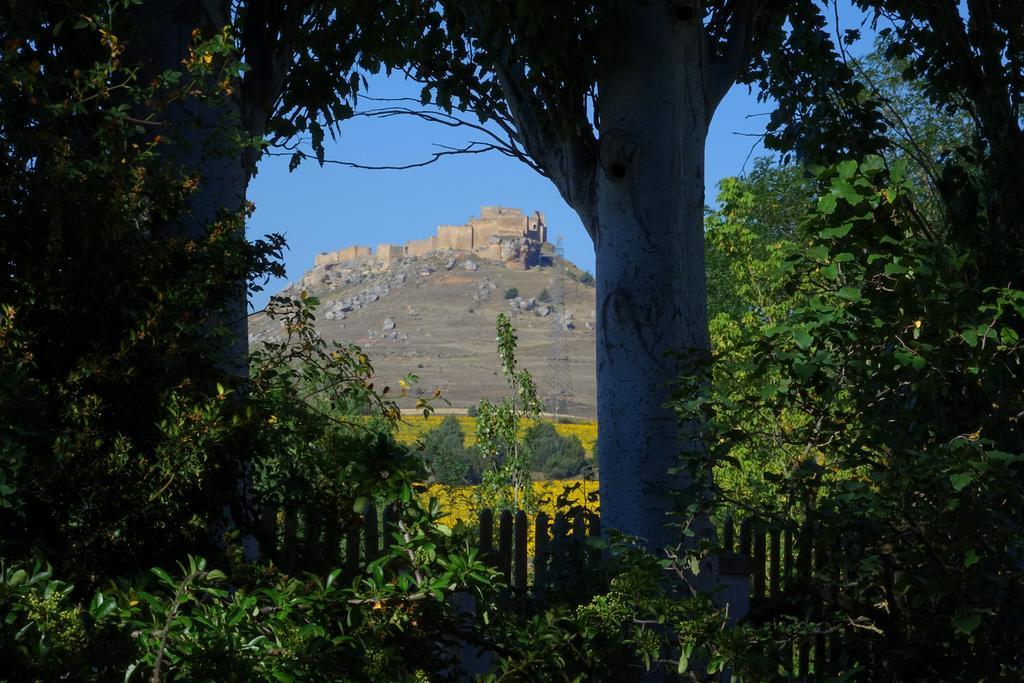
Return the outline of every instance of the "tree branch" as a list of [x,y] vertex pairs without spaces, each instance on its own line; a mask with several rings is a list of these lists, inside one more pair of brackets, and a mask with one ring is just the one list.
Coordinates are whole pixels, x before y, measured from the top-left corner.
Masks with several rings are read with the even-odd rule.
[[730,26],[723,55],[708,54],[708,60],[711,65],[710,72],[706,77],[706,95],[709,118],[739,76],[743,69],[750,62],[754,24],[760,4],[755,0],[731,0],[723,11],[731,14]]
[[[593,201],[594,179],[597,166],[597,142],[588,119],[577,110],[571,113],[578,119],[577,131],[562,133],[529,90],[522,67],[511,63],[511,56],[506,56],[494,64],[494,69],[519,142],[534,162],[533,167],[553,182],[566,202],[578,213],[591,238],[596,240],[596,221]],[[472,2],[463,7],[472,27],[484,34],[485,23],[478,7]],[[579,102],[576,109],[585,108],[585,102]]]
[[[352,118],[360,117],[384,119],[399,116],[410,116],[432,123],[452,128],[469,128],[486,136],[485,140],[470,141],[460,147],[436,145],[439,149],[424,160],[403,164],[391,164],[377,165],[343,160],[325,159],[323,163],[367,170],[404,170],[424,167],[435,163],[448,156],[478,154],[494,151],[518,160],[540,173],[545,172],[510,133],[506,139],[484,124],[478,124],[445,112],[394,106],[367,110],[355,113]],[[312,160],[315,156],[299,149],[296,143],[291,145],[285,144],[278,145],[279,149],[287,150],[287,152],[268,152],[267,156],[288,156]],[[402,102],[413,102],[412,98],[392,98],[388,99],[370,98],[379,101]]]

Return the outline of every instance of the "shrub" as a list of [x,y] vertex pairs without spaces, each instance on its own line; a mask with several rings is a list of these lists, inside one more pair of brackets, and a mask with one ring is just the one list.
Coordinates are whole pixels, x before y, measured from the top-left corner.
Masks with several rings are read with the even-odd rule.
[[585,451],[580,441],[575,435],[565,436],[558,434],[553,425],[545,422],[538,422],[528,429],[524,438],[524,442],[532,455],[531,464],[531,471],[542,473],[547,478],[559,479],[573,477],[579,475],[585,464]]
[[465,447],[462,428],[455,416],[448,414],[439,426],[425,435],[423,445],[423,457],[432,474],[433,481],[449,485],[475,484],[480,482],[481,475],[480,460],[475,449]]
[[547,288],[544,288],[537,297],[537,300],[540,302],[546,303],[550,301],[551,297],[549,292]]
[[[698,375],[689,378],[679,404],[685,419],[700,420],[710,460],[686,463],[696,478],[716,470],[707,492],[724,510],[740,508],[745,516],[780,520],[791,528],[814,524],[815,563],[813,588],[793,597],[793,607],[807,616],[802,628],[820,633],[861,624],[843,646],[866,680],[1006,680],[1019,677],[1019,637],[1024,599],[1020,558],[1024,552],[1022,409],[1024,293],[1019,284],[1020,244],[1005,244],[997,251],[976,249],[974,232],[989,227],[980,197],[988,188],[964,186],[956,209],[977,211],[961,224],[937,227],[939,234],[907,228],[919,218],[905,164],[870,156],[815,170],[822,195],[803,220],[795,241],[776,249],[780,257],[759,275],[758,292],[780,292],[781,315],[767,307],[763,318],[746,317],[718,347],[711,381]],[[791,618],[778,612],[765,617],[763,636],[769,642]],[[726,203],[727,220],[744,216]]]
[[504,294],[504,299],[509,300],[513,299],[520,296],[519,289],[513,287],[506,290]]

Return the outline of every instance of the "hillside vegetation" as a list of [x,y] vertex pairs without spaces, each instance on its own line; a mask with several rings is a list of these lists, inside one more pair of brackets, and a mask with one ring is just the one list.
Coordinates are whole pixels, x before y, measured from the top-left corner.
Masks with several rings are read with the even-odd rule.
[[[395,437],[400,443],[411,446],[421,439],[430,431],[438,428],[445,419],[443,415],[432,414],[428,417],[414,416],[405,416],[397,427]],[[567,423],[548,421],[560,436],[576,436],[583,446],[588,457],[592,457],[597,438],[597,423],[592,421],[576,423]],[[467,415],[454,416],[462,428],[464,439],[464,446],[470,447],[476,444],[476,418]],[[524,420],[520,428],[520,437],[536,422],[530,420]]]

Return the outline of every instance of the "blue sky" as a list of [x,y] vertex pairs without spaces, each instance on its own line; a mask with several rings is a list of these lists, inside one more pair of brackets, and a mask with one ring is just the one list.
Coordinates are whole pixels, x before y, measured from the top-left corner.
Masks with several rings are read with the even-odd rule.
[[[249,198],[257,206],[248,228],[250,239],[273,231],[285,234],[290,248],[285,257],[287,279],[272,283],[252,302],[257,310],[287,282],[297,279],[312,265],[315,254],[354,244],[373,246],[431,236],[439,223],[459,224],[478,213],[480,205],[501,205],[546,213],[551,237],[563,236],[566,257],[581,267],[594,270],[593,247],[577,216],[560,197],[552,184],[522,163],[496,153],[449,157],[424,168],[396,171],[372,171],[306,162],[289,174],[287,157],[264,158],[250,187]],[[327,142],[327,158],[376,165],[395,165],[427,159],[437,144],[457,145],[479,137],[464,129],[453,130],[406,117],[383,120],[354,119],[345,123],[337,142]],[[772,105],[758,102],[745,86],[734,86],[720,105],[709,131],[706,155],[706,202],[713,202],[716,186],[723,177],[741,174],[759,154],[765,154],[756,137],[763,132]],[[418,97],[418,87],[381,76],[370,79],[368,94],[375,97]],[[851,13],[845,1],[841,3],[846,17]]]

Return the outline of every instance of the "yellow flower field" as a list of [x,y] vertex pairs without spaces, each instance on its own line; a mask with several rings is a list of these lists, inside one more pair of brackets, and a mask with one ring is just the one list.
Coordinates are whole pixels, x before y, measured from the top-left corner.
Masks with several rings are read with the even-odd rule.
[[[428,418],[408,415],[399,423],[396,435],[397,440],[401,443],[411,445],[424,436],[427,432],[440,426],[445,416],[439,415],[432,415]],[[597,436],[597,426],[596,421],[578,424],[552,423],[556,431],[563,436],[575,435],[581,442],[588,457],[592,455]],[[475,444],[476,418],[465,415],[455,415],[464,433],[464,442],[467,447]],[[532,426],[532,421],[524,421],[522,431]]]
[[[599,512],[599,502],[597,498],[598,485],[596,481],[576,480],[533,481],[533,490],[540,509],[553,519],[557,511],[556,502],[563,493],[567,493],[566,498],[571,505],[583,507],[595,513]],[[435,498],[445,515],[440,521],[449,526],[455,526],[459,521],[472,526],[477,523],[480,509],[475,499],[475,487],[471,486],[456,487],[439,484],[431,484],[423,495],[425,499]],[[529,515],[527,550],[529,557],[533,557],[535,549],[535,514]],[[497,540],[497,523],[494,534]]]

